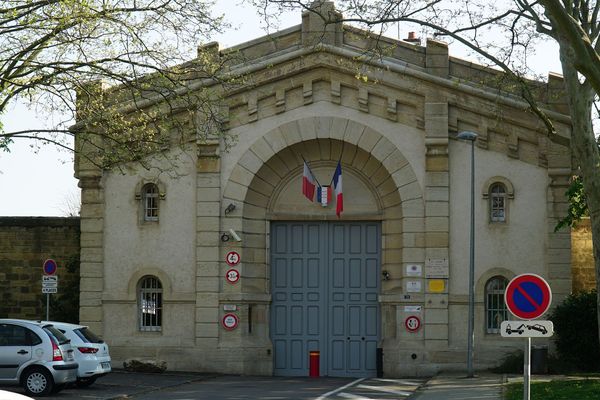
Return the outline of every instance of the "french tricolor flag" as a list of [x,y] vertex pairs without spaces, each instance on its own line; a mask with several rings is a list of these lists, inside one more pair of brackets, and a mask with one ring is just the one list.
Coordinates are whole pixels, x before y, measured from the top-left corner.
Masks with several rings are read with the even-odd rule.
[[302,184],[302,193],[312,202],[314,198],[315,190],[315,179],[305,160],[304,162],[304,166]]
[[333,177],[333,184],[336,197],[336,214],[339,218],[343,209],[343,203],[342,180],[342,174],[341,163],[339,160]]

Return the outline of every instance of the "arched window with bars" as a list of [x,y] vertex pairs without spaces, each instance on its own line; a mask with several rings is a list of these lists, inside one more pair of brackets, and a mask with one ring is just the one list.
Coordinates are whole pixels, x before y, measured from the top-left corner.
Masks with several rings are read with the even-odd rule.
[[508,283],[508,279],[502,276],[494,276],[488,280],[485,286],[485,301],[486,323],[486,333],[498,333],[500,330],[500,323],[508,319],[508,313],[504,298],[505,289]]
[[501,183],[496,183],[492,184],[489,190],[490,212],[490,222],[506,222],[507,210],[507,194],[506,187]]
[[160,280],[154,276],[145,276],[140,281],[138,287],[139,331],[162,331],[162,319],[163,289]]

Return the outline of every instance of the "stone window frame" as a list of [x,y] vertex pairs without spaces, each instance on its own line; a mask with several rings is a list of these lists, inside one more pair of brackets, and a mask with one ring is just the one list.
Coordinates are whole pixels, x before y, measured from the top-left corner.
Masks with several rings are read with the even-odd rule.
[[[509,212],[510,206],[509,207],[510,200],[514,200],[514,188],[511,182],[507,178],[500,176],[496,176],[487,180],[483,187],[482,196],[488,202],[488,222],[491,224],[506,224],[509,220]],[[498,186],[499,184],[504,190],[503,199],[504,197],[504,218],[500,220],[493,216],[494,206],[493,204],[494,198],[493,188]]]
[[[158,223],[160,218],[161,203],[166,199],[166,192],[164,184],[157,180],[141,180],[138,184],[135,190],[135,198],[139,205],[139,219],[142,224],[153,223]],[[156,202],[154,205],[155,215],[148,215],[148,189],[151,188],[156,189]]]
[[[506,287],[509,283],[509,279],[503,275],[497,274],[486,280],[484,286],[484,298],[485,320],[485,332],[488,334],[496,334],[500,332],[500,325],[502,321],[508,320],[508,311],[504,299],[504,294]],[[494,318],[490,317],[494,314]]]
[[158,332],[162,331],[163,319],[163,310],[164,306],[163,287],[162,283],[158,277],[154,275],[144,275],[138,280],[137,288],[138,329],[142,332]]

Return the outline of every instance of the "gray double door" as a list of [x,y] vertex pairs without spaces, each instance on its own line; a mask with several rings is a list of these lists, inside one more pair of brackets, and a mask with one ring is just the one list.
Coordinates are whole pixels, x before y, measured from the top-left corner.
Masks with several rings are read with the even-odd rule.
[[271,228],[271,288],[272,298],[270,331],[273,347],[274,374],[282,376],[307,376],[309,372],[309,352],[320,351],[320,376],[361,377],[376,375],[376,351],[380,335],[380,313],[378,299],[380,284],[380,254],[381,232],[380,222],[273,222]]

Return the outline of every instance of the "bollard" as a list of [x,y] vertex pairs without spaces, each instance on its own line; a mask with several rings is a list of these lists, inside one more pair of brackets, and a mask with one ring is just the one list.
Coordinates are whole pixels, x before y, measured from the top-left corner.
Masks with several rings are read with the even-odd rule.
[[310,351],[309,354],[309,377],[319,377],[320,375],[320,370],[319,366],[320,362],[320,352],[318,351]]

